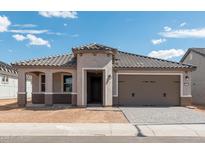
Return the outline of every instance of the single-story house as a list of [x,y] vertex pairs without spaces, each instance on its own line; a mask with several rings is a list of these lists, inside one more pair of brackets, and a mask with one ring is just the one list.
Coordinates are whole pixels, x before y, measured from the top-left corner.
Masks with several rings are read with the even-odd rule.
[[197,67],[197,70],[191,73],[192,75],[192,91],[193,103],[196,104],[200,104],[205,105],[205,48],[191,48],[189,49],[188,49],[184,56],[182,58],[180,62],[184,63],[185,64],[189,64],[193,65]]
[[51,105],[57,103],[65,103],[84,107],[91,104],[100,104],[104,106],[120,105],[125,106],[153,105],[166,106],[183,105],[181,106],[190,105],[192,101],[191,88],[191,72],[196,68],[191,65],[138,55],[136,54],[120,51],[114,48],[94,43],[72,48],[72,52],[61,55],[47,57],[17,62],[12,65],[17,69],[19,74],[18,79],[19,84],[18,91],[18,102],[19,106],[26,106],[26,97],[25,78],[26,74],[32,75],[32,103],[43,103],[46,105]]
[[[10,99],[17,98],[18,86],[18,74],[16,70],[12,66],[1,61],[0,62],[0,99]],[[30,83],[28,79],[27,84],[28,97],[31,97],[31,95],[29,95],[31,90],[31,81],[30,79]]]

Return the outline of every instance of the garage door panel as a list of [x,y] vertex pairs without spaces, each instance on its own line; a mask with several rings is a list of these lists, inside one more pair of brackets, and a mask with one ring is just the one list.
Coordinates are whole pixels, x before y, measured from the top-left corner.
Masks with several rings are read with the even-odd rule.
[[119,78],[119,105],[132,106],[151,105],[162,106],[179,105],[179,76],[162,76],[156,75],[152,76],[140,75],[120,75]]

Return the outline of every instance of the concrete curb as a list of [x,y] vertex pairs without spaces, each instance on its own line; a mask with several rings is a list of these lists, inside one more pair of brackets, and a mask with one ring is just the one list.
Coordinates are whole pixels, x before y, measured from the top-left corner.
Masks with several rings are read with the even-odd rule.
[[168,137],[177,136],[181,136],[186,137],[184,136],[197,137],[205,137],[205,124],[190,124],[186,125],[184,124],[182,125],[136,125],[137,129],[138,127],[138,132],[140,129],[141,134],[145,136],[170,136]]

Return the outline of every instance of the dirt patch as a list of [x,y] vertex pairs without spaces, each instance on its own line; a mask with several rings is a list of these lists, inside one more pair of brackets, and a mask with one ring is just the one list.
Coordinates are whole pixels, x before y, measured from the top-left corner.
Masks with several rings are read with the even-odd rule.
[[197,108],[195,110],[203,112],[205,112],[205,105],[192,105]]
[[109,107],[109,110],[92,110],[84,108],[70,108],[72,107],[66,108],[20,108],[18,107],[15,99],[11,100],[0,100],[0,123],[127,123],[127,121],[123,114],[120,110],[111,110]]

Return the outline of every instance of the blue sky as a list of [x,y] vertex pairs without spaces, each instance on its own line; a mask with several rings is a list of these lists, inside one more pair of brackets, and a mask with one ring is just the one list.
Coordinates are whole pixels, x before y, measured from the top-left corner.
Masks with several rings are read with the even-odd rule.
[[72,47],[93,42],[104,44],[121,50],[143,55],[147,55],[171,60],[178,61],[187,49],[191,47],[205,47],[205,19],[205,12],[0,12],[0,60],[10,63],[15,61],[60,54],[70,52]]

